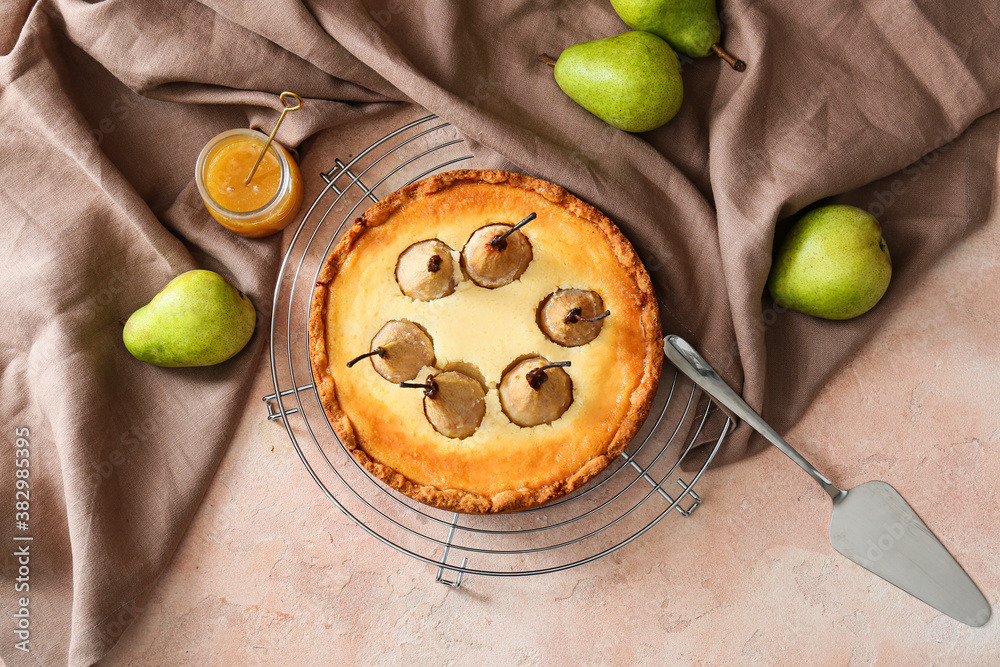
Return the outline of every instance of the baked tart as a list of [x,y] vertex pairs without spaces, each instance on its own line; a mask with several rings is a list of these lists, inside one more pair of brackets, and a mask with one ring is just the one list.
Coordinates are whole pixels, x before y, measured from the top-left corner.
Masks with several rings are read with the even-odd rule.
[[309,322],[310,359],[318,392],[332,428],[359,463],[384,483],[415,500],[443,509],[471,513],[507,512],[536,506],[582,486],[624,450],[647,417],[660,376],[663,356],[659,315],[651,281],[630,243],[606,216],[557,185],[520,174],[497,171],[463,170],[437,175],[401,189],[372,206],[350,227],[322,266],[312,299]]

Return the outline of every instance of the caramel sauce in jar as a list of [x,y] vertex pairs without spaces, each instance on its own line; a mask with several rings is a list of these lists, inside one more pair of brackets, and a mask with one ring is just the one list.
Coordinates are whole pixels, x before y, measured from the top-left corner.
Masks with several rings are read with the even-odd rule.
[[208,142],[199,156],[196,171],[196,184],[210,214],[227,229],[247,237],[262,237],[276,233],[292,222],[301,207],[303,196],[302,176],[294,159],[278,142],[272,142],[248,185],[245,181],[267,139],[263,133],[248,129],[237,129],[221,133]]

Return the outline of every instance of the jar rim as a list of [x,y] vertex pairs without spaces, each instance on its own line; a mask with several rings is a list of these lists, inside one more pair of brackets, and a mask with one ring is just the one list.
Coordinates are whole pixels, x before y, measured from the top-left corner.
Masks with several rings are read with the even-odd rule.
[[198,190],[204,202],[219,214],[237,221],[250,221],[267,213],[281,203],[291,177],[288,159],[283,150],[276,150],[276,146],[280,146],[277,141],[273,141],[267,150],[278,160],[280,171],[280,178],[278,186],[272,198],[265,204],[259,208],[251,211],[237,212],[227,208],[214,199],[208,191],[205,185],[204,179],[207,160],[213,149],[222,142],[234,136],[247,136],[260,140],[263,145],[267,140],[267,135],[260,131],[249,128],[239,128],[219,133],[207,142],[200,153],[196,165],[195,179]]

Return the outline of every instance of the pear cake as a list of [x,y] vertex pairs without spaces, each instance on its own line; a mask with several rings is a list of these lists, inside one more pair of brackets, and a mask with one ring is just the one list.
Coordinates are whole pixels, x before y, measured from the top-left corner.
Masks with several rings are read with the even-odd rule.
[[463,170],[444,173],[407,186],[373,205],[348,229],[321,268],[312,297],[309,320],[309,349],[314,379],[327,417],[344,446],[366,470],[395,490],[430,506],[467,513],[500,513],[534,507],[582,486],[624,450],[648,415],[660,375],[663,357],[660,321],[651,281],[630,243],[605,215],[552,183],[504,171]]

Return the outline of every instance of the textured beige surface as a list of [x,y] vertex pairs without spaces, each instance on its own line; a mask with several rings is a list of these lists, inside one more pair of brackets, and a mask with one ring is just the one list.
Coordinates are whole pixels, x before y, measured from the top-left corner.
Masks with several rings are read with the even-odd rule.
[[[107,664],[492,664],[576,665],[602,663],[844,665],[893,664],[997,664],[1000,660],[998,620],[974,630],[948,619],[837,555],[828,544],[829,500],[819,487],[775,450],[738,464],[708,472],[698,487],[706,502],[687,520],[675,516],[611,557],[559,574],[515,580],[469,577],[458,591],[434,583],[434,570],[388,548],[356,528],[321,494],[296,457],[283,427],[267,421],[259,397],[272,391],[264,359],[238,433],[197,516],[167,571],[144,605],[142,616],[108,658]],[[978,582],[993,605],[1000,601],[1000,530],[995,519],[1000,471],[1000,365],[996,328],[1000,313],[1000,211],[985,229],[946,257],[860,354],[839,373],[788,439],[840,484],[848,487],[869,479],[886,479],[900,490]],[[318,151],[305,162],[307,180],[318,170],[309,162],[333,158]]]

